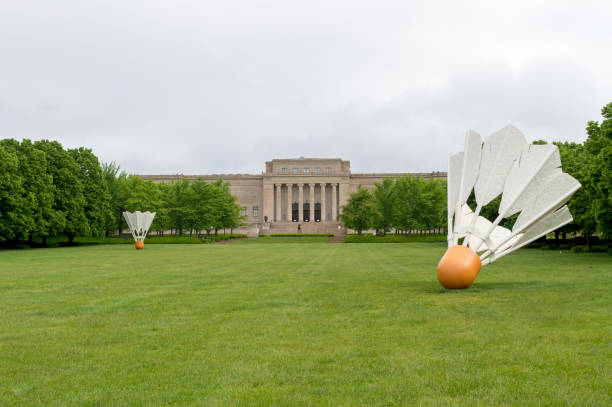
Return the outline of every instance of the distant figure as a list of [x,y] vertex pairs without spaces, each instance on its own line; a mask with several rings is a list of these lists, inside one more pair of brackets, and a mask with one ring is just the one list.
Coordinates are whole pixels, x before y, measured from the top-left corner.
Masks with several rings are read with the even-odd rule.
[[301,224],[298,224],[297,229],[297,233],[301,233]]

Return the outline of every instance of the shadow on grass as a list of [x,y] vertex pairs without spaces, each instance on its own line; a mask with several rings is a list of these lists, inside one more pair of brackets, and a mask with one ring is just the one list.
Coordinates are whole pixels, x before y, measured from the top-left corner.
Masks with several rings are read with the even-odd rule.
[[537,280],[530,281],[510,281],[488,282],[476,282],[467,289],[445,289],[436,281],[411,282],[405,285],[417,291],[433,294],[458,295],[474,294],[495,291],[526,291],[556,289],[570,286],[570,283],[560,282],[549,282]]

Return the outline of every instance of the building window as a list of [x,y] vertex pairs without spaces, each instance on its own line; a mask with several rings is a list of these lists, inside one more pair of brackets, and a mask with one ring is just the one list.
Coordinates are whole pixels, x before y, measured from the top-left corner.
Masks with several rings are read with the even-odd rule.
[[259,211],[258,206],[254,206],[253,209],[253,217],[258,217],[259,213]]
[[310,168],[304,168],[304,173],[309,173],[310,172]]
[[332,168],[330,167],[326,167],[326,171],[327,173],[331,173]]
[[320,167],[316,167],[315,172],[320,173],[321,172],[321,168]]
[[246,216],[247,214],[247,207],[245,206],[243,206],[240,212],[240,216]]
[[297,168],[293,168],[293,172],[296,173],[300,172],[299,171],[299,169]]
[[287,173],[288,171],[288,169],[286,168],[282,168],[282,173]]

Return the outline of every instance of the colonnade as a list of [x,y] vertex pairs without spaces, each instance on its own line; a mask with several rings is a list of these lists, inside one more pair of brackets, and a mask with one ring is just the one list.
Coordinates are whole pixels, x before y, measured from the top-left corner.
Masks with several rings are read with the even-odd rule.
[[[336,221],[338,214],[338,198],[340,191],[340,185],[337,183],[274,183],[275,208],[274,217],[276,222],[285,220],[292,221],[293,204],[298,204],[298,216],[297,221],[303,222],[305,218],[304,209],[304,203],[309,203],[309,208],[308,219],[315,222],[315,204],[321,204],[321,214],[320,221]],[[282,205],[283,199],[283,190],[286,191],[286,216],[283,217]],[[327,202],[327,191],[331,188],[331,202]],[[315,201],[315,190],[318,185],[319,189],[319,196],[317,201]],[[308,186],[308,199],[304,198],[304,187]],[[297,201],[293,197],[293,191],[297,187]],[[328,213],[328,203],[331,210]]]

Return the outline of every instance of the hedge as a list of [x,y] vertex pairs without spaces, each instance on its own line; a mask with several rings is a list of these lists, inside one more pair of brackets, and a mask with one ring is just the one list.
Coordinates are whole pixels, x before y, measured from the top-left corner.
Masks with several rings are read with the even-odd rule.
[[361,234],[361,236],[356,234],[350,234],[345,236],[344,241],[346,243],[395,243],[418,242],[447,242],[447,235],[443,234],[417,235],[392,235],[378,236]]
[[297,234],[293,233],[295,234],[271,234],[268,236],[273,237],[307,237],[305,236],[312,237],[332,237],[335,235],[332,233],[309,233]]

